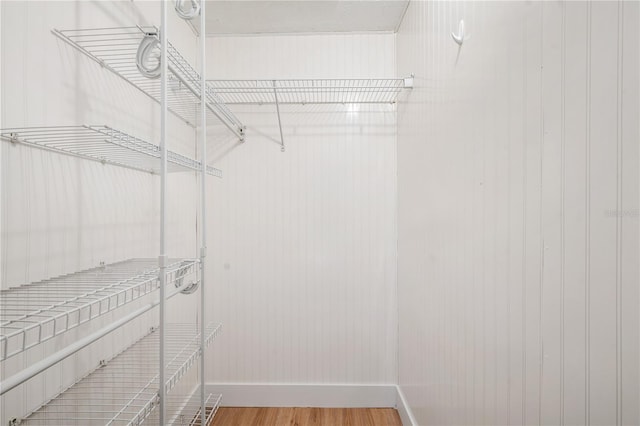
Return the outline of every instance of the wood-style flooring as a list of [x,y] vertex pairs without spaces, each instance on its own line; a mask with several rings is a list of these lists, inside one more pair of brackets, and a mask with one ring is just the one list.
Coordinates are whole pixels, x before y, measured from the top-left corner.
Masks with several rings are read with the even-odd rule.
[[293,408],[251,407],[220,407],[217,412],[210,426],[349,426],[402,426],[397,410],[390,408],[307,408],[297,407]]

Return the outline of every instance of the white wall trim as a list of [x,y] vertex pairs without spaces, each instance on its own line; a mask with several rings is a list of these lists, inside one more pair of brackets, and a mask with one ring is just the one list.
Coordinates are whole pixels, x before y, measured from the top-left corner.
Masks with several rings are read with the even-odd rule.
[[399,385],[396,385],[396,392],[397,396],[396,407],[400,416],[403,426],[418,426],[418,424],[414,417],[412,413],[409,405],[405,398],[403,393]]
[[222,406],[285,407],[343,407],[347,408],[370,407],[395,407],[397,399],[397,389],[395,384],[280,384],[250,383],[206,383],[207,392],[214,393],[223,393]]

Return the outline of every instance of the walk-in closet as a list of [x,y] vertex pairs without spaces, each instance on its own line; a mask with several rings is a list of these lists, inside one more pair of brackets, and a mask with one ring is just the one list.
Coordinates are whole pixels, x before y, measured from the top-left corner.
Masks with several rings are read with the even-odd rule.
[[197,426],[640,425],[640,1],[222,0],[0,0],[0,426],[190,425]]

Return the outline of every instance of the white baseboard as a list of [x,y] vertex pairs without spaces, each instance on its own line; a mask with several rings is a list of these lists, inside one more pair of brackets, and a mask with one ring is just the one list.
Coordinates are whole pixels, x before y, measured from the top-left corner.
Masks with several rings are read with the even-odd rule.
[[277,407],[342,407],[346,408],[369,407],[395,407],[397,398],[396,384],[381,385],[371,384],[281,384],[247,383],[209,383],[205,386],[208,392],[223,394],[222,406]]
[[276,384],[254,383],[207,383],[206,391],[211,393],[222,394],[222,406],[233,407],[326,407],[359,408],[388,407],[397,408],[404,426],[418,426],[400,388],[394,384]]
[[403,426],[419,426],[413,415],[411,410],[400,387],[401,386],[396,385],[397,397],[396,407],[400,416]]

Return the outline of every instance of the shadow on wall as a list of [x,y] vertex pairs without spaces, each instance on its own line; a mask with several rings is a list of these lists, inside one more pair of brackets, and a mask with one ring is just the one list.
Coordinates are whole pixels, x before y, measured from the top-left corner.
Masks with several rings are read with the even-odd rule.
[[[281,123],[285,148],[289,142],[331,139],[342,138],[346,135],[366,137],[395,136],[396,104],[321,104],[289,104],[281,106]],[[274,105],[234,105],[234,112],[247,127],[245,143],[251,144],[255,140],[265,141],[278,147],[282,146],[278,118]],[[207,138],[210,142],[209,160],[212,165],[224,158],[242,144],[221,125],[209,126]]]

